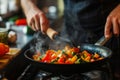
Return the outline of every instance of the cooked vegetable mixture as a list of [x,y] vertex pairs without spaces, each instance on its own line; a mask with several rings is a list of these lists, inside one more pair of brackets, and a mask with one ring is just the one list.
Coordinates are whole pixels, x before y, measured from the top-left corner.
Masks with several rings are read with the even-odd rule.
[[80,48],[74,47],[70,48],[72,47],[66,46],[63,50],[59,50],[55,51],[56,50],[47,50],[45,54],[43,55],[39,54],[41,53],[35,53],[37,54],[33,55],[33,59],[40,62],[50,63],[57,64],[76,64],[88,62],[93,62],[98,60],[102,60],[104,58],[97,53],[89,53],[88,51],[84,50],[85,51],[80,51]]

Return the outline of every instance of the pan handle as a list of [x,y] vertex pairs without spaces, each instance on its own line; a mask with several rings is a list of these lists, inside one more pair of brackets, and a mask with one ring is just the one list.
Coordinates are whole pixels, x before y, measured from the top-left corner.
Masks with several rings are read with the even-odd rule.
[[[55,35],[57,35],[59,33],[53,29],[49,27],[46,32],[46,34],[47,34],[49,38],[53,40]],[[103,36],[94,44],[97,45],[103,46],[112,36],[112,34],[109,38],[105,38],[105,36]]]
[[59,33],[53,29],[49,27],[46,32],[47,36],[52,40],[53,40],[55,35]]
[[112,36],[108,37],[110,38],[105,38],[105,36],[103,36],[94,44],[97,45],[103,46]]

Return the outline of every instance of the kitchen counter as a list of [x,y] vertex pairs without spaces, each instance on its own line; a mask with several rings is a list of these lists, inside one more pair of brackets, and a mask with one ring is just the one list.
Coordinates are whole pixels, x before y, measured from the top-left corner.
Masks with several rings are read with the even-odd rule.
[[0,57],[0,72],[4,67],[5,69],[5,67],[14,57],[18,55],[20,50],[33,38],[33,35],[29,35],[24,33],[23,30],[24,32],[23,28],[24,29],[23,27],[14,27],[13,30],[15,30],[17,35],[17,40],[15,44],[9,44],[10,48],[9,52],[5,55],[2,57]]

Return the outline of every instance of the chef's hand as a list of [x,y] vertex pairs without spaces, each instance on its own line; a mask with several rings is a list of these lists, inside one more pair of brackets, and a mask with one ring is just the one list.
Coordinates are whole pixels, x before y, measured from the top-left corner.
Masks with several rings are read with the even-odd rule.
[[[113,34],[118,37],[120,34],[120,4],[114,9],[113,10],[109,15],[107,18],[107,20],[105,26],[105,32],[104,33],[106,38],[111,38],[109,37]],[[112,31],[112,32],[111,33],[111,31]]]
[[47,30],[49,26],[49,21],[43,12],[36,7],[32,8],[28,11],[28,12],[26,16],[28,25],[35,31],[39,31],[39,30],[43,33],[45,33]]

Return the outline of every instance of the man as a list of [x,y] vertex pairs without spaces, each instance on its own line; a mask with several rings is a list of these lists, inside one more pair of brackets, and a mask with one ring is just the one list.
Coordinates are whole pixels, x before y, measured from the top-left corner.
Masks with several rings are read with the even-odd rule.
[[[115,60],[111,60],[112,62],[112,66],[114,62],[113,70],[118,74],[116,76],[120,77],[120,73],[119,66],[120,62],[119,58],[120,54],[119,48],[120,50],[120,42],[119,44],[120,39],[119,34],[120,36],[120,1],[118,0],[80,0],[64,0],[65,9],[64,12],[64,18],[65,26],[62,31],[63,33],[68,35],[70,39],[72,39],[75,43],[79,45],[81,43],[95,43],[100,37],[104,35],[106,38],[110,38],[111,34],[113,36],[110,40],[106,45],[108,47],[113,51],[113,58],[111,58]],[[31,26],[32,29],[36,31],[41,30],[42,33],[46,33],[47,30],[49,26],[49,22],[47,18],[43,12],[34,4],[34,0],[21,0],[21,4],[27,19],[28,25]]]

